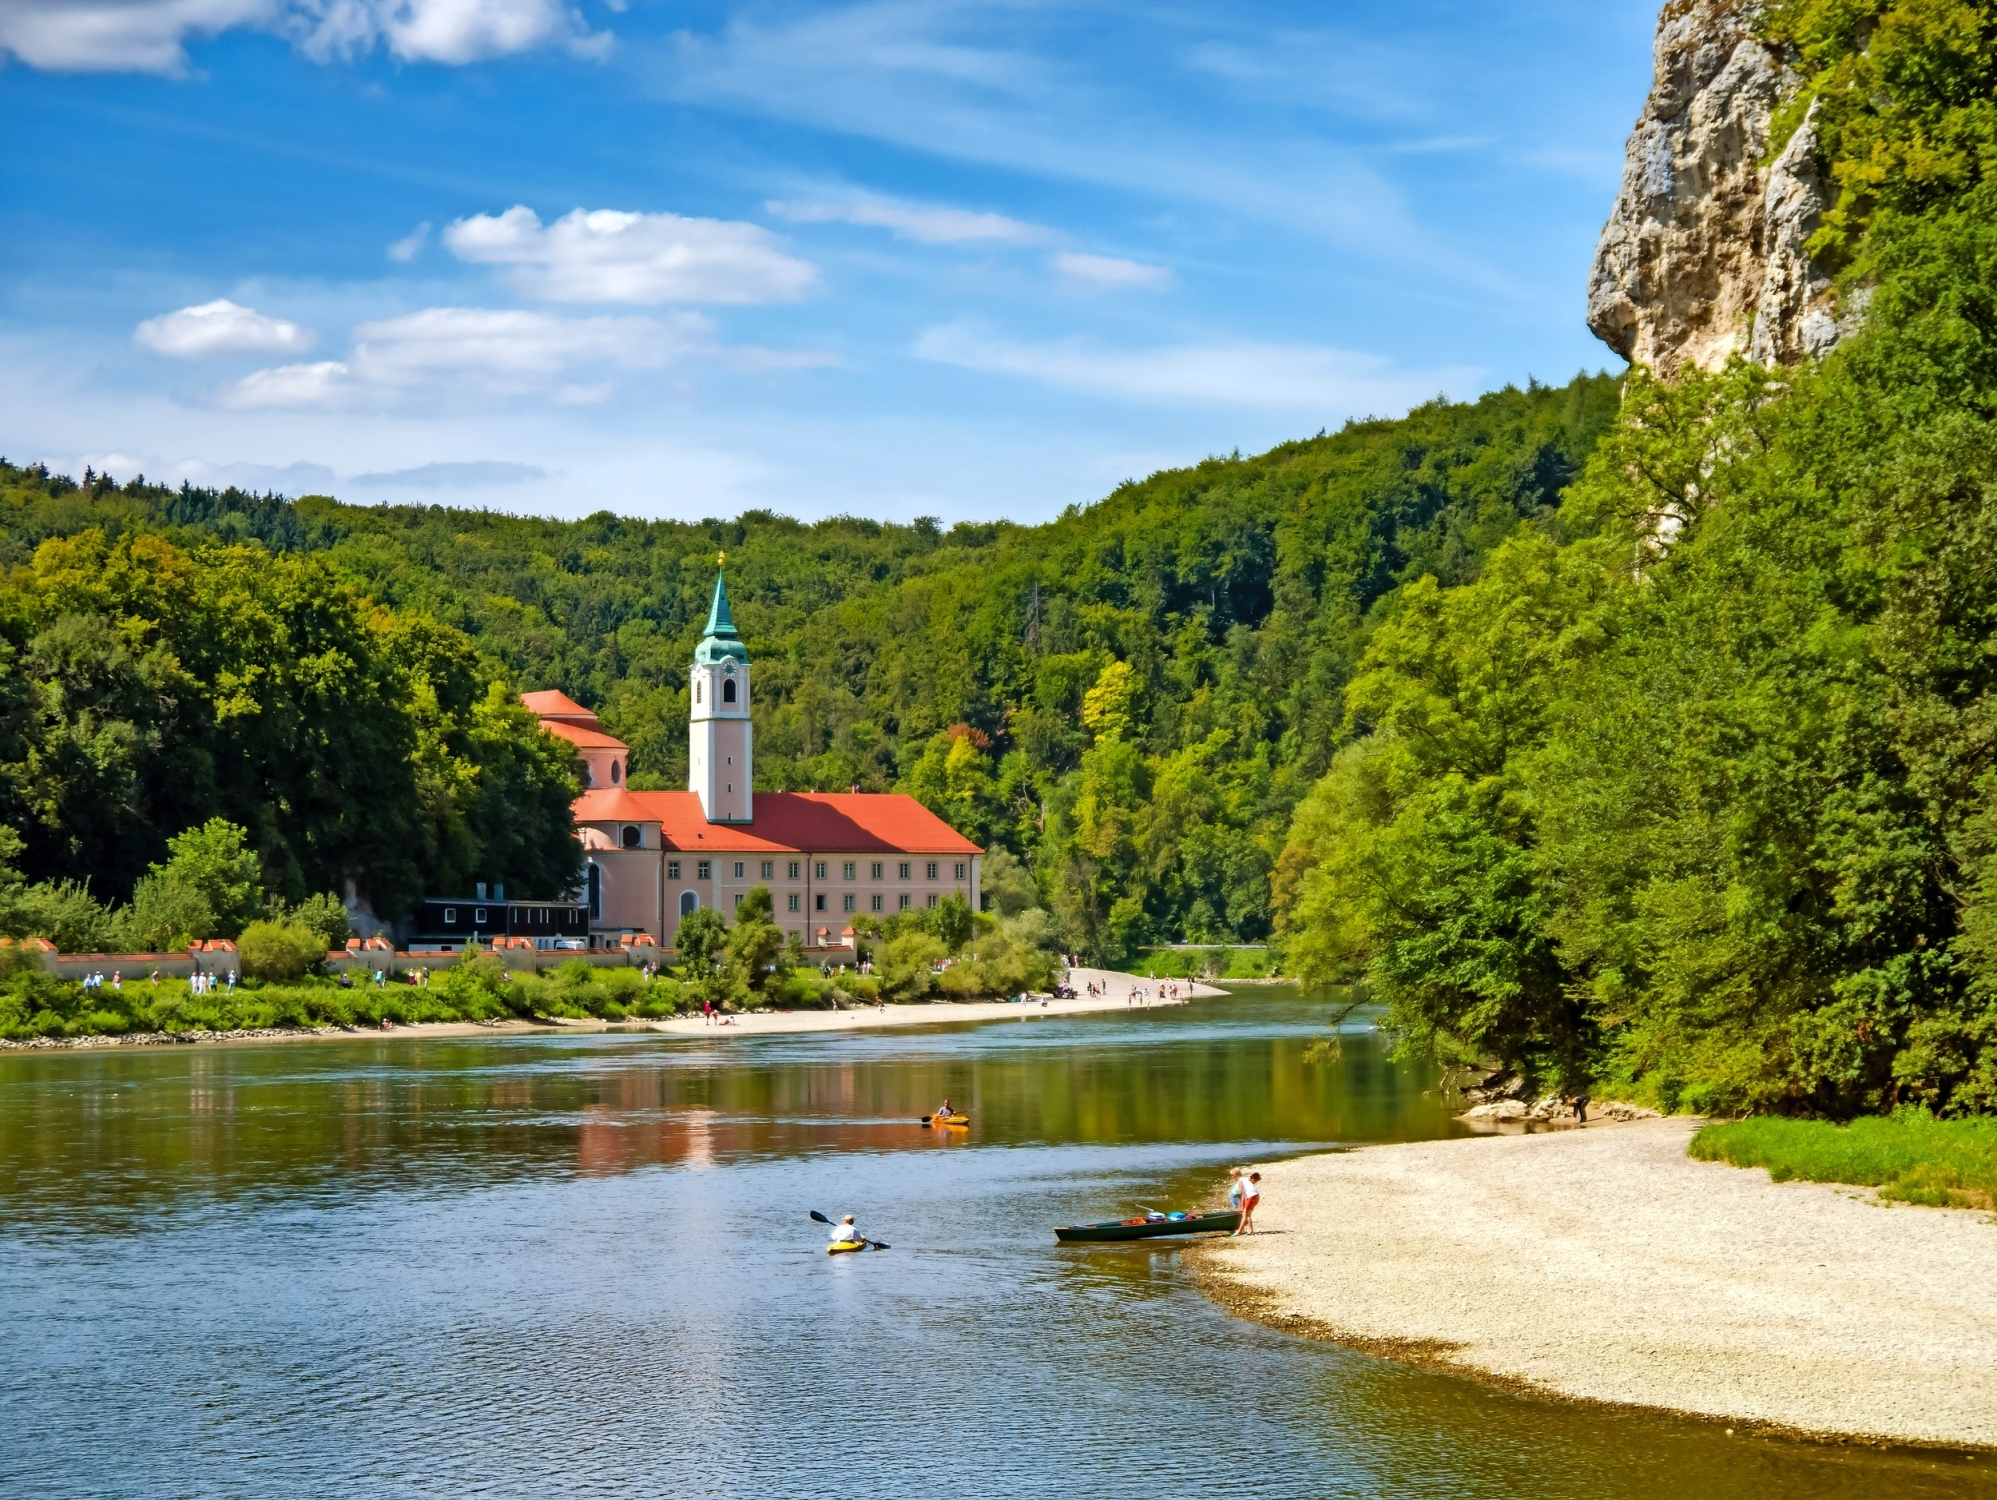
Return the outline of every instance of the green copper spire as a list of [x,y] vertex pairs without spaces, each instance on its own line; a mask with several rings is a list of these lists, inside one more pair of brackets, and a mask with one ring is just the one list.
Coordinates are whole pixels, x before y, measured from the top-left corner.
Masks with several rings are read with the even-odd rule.
[[718,572],[714,588],[711,605],[702,640],[695,652],[695,663],[710,664],[730,659],[747,664],[748,654],[733,621],[723,575]]
[[723,574],[718,572],[713,593],[710,611],[704,632],[705,636],[734,638],[738,636],[733,622]]

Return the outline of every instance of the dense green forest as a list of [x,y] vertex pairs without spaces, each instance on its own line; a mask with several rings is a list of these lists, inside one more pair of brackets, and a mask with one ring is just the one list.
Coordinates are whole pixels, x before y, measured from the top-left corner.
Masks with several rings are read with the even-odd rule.
[[1378,600],[1410,576],[1467,582],[1483,554],[1522,524],[1543,526],[1617,406],[1614,380],[1588,376],[1563,387],[1501,392],[1137,482],[1045,526],[797,522],[762,513],[695,524],[598,516],[571,522],[222,493],[0,468],[0,537],[7,580],[0,634],[16,663],[0,781],[32,880],[92,877],[101,896],[123,898],[180,829],[220,814],[247,828],[284,894],[354,886],[385,913],[473,873],[537,893],[570,873],[549,803],[553,769],[505,705],[508,691],[556,686],[594,707],[633,747],[633,785],[685,785],[687,669],[723,549],[737,618],[755,657],[759,786],[912,791],[977,840],[1024,860],[1072,946],[1116,956],[1154,939],[1260,940],[1274,921],[1269,877],[1296,803],[1326,768],[1342,730],[1340,701]]
[[1417,582],[1389,600],[1342,701],[1348,738],[1298,814],[1278,872],[1291,959],[1309,976],[1368,978],[1410,1045],[1462,1060],[1497,1058],[1561,1087],[1629,1090],[1670,1106],[1850,1114],[1908,1104],[1967,1114],[1997,1108],[1997,189],[1997,6],[1938,0],[1795,0],[1766,18],[1810,83],[1777,125],[1793,129],[1813,106],[1837,204],[1813,242],[1863,326],[1820,364],[1774,373],[1743,364],[1664,385],[1634,373],[1619,417],[1549,529],[1522,529],[1487,556],[1480,576],[1454,589]]
[[1115,961],[1156,940],[1272,941],[1308,981],[1365,984],[1411,1051],[1516,1069],[1542,1087],[1624,1094],[1672,1107],[1849,1115],[1914,1103],[1957,1115],[1997,1109],[1997,198],[1997,5],[1949,0],[1789,0],[1763,15],[1807,85],[1776,121],[1774,151],[1811,110],[1836,202],[1812,243],[1857,329],[1808,368],[1590,378],[1488,395],[1131,483],[1044,526],[797,522],[760,512],[725,521],[548,520],[198,491],[0,466],[0,789],[23,883],[84,879],[118,900],[171,872],[168,839],[218,816],[241,828],[281,898],[352,887],[384,909],[473,871],[542,891],[573,877],[563,809],[573,768],[509,705],[515,689],[562,687],[633,744],[635,785],[684,784],[685,675],[719,551],[756,664],[760,785],[909,790],[990,848],[1009,911],[1045,906],[1064,945]]

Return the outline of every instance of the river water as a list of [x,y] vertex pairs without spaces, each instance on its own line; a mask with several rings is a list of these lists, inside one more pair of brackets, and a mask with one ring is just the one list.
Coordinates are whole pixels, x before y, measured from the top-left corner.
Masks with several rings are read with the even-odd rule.
[[[1886,1497],[1991,1494],[1991,1462],[1743,1438],[1682,1419],[1545,1402],[1262,1329],[1207,1302],[1170,1244],[1056,1248],[1050,1226],[1210,1196],[1227,1164],[1340,1144],[1438,1138],[1458,1131],[1424,1071],[1390,1063],[1376,1034],[1352,1031],[1331,1058],[1307,1059],[1322,1016],[1292,993],[1266,989],[1183,1008],[816,1037],[413,1039],[0,1055],[0,1486],[5,1495],[851,1495],[855,1500],[1233,1491],[1258,1496]],[[858,1215],[892,1251],[828,1258],[812,1209]],[[913,1123],[946,1094],[974,1117],[971,1131],[937,1134]]]

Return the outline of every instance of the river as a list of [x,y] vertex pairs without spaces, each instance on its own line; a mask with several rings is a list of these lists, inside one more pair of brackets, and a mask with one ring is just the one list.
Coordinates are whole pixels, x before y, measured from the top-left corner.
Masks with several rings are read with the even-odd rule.
[[[1887,1497],[1992,1494],[1988,1462],[1742,1437],[1673,1417],[1547,1402],[1266,1330],[1200,1296],[1173,1244],[1056,1248],[1050,1227],[1209,1196],[1228,1163],[1337,1145],[1444,1137],[1459,1131],[1425,1070],[1391,1063],[1377,1034],[1354,1028],[1330,1057],[1307,1058],[1323,1015],[1289,991],[1262,989],[1182,1008],[810,1037],[666,1039],[648,1035],[418,1039],[0,1054],[0,1491],[10,1495],[848,1495],[863,1500],[1234,1492],[1257,1496]],[[855,1214],[891,1251],[829,1258],[809,1209]],[[929,1132],[914,1123],[946,1095],[973,1116],[969,1132]]]

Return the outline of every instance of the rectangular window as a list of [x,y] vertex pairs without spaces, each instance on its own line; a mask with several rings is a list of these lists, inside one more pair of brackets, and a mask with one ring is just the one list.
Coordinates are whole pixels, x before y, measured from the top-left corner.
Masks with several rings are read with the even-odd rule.
[[884,864],[881,862],[873,862],[871,865],[871,878],[876,881],[882,880],[884,871]]
[[926,878],[930,880],[936,880],[938,872],[938,866],[937,862],[931,861],[926,863]]
[[678,860],[668,861],[667,868],[668,879],[678,880],[681,876],[681,864]]
[[763,879],[768,879],[772,877],[774,872],[774,861],[765,860],[760,863],[760,874]]
[[906,880],[910,878],[911,870],[911,863],[905,861],[898,864],[898,877],[902,880]]
[[957,862],[954,867],[955,871],[955,879],[962,882],[966,877],[966,864],[963,862]]
[[884,896],[876,894],[871,897],[871,909],[875,912],[880,912],[884,910]]
[[849,913],[854,911],[856,899],[854,895],[849,893],[844,896],[843,901],[843,910]]
[[787,902],[787,908],[789,912],[795,913],[800,910],[800,897],[797,892],[788,893]]
[[455,925],[457,918],[456,908],[448,907],[444,909],[443,919],[444,923]]
[[817,879],[824,879],[827,875],[827,862],[818,860],[815,864],[815,875]]
[[788,864],[788,878],[792,880],[796,880],[800,878],[801,863],[798,861],[790,861]]
[[904,892],[899,895],[898,900],[898,908],[901,910],[907,910],[911,904],[911,898],[910,894]]
[[710,861],[702,860],[697,862],[697,879],[710,879],[711,871]]
[[739,879],[744,878],[745,870],[745,862],[739,861],[734,862],[733,871],[734,878]]
[[822,893],[815,895],[815,909],[821,913],[826,910],[826,896]]
[[845,861],[843,864],[843,878],[847,880],[855,879],[856,865],[855,861]]
[[938,894],[930,893],[927,897],[927,908],[934,909],[938,906],[939,900]]
[[488,914],[486,908],[476,908],[474,915],[474,920],[475,924],[484,924],[488,918]]
[[733,895],[733,907],[738,910],[742,903],[742,894],[738,892]]

